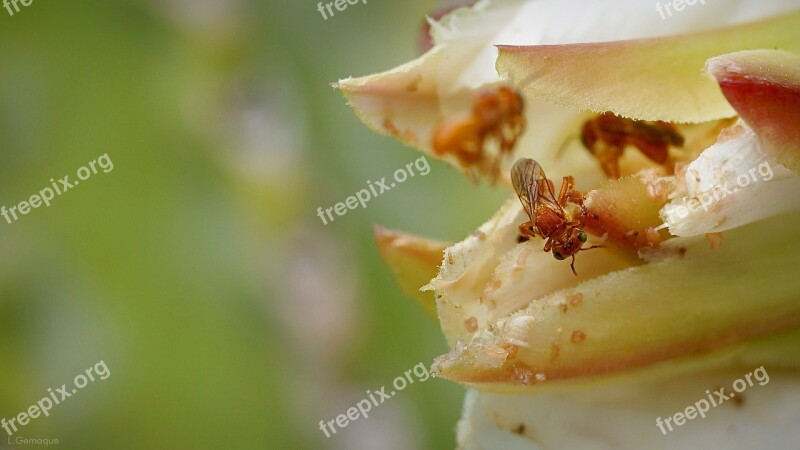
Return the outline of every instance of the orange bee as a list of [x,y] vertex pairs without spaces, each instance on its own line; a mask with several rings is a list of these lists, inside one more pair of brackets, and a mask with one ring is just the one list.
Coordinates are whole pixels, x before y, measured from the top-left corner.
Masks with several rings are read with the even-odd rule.
[[583,196],[573,188],[575,179],[570,176],[563,177],[560,193],[557,198],[554,193],[554,185],[546,176],[540,165],[532,159],[522,158],[515,162],[511,170],[511,177],[514,188],[530,220],[519,226],[519,233],[524,239],[539,236],[545,239],[544,252],[552,251],[555,258],[560,261],[572,256],[571,269],[577,275],[574,265],[576,252],[601,247],[597,246],[582,248],[587,239],[587,235],[583,230],[583,219],[586,211],[583,205]]
[[598,160],[605,174],[611,178],[616,179],[620,177],[619,161],[626,146],[631,145],[640,150],[648,158],[659,165],[666,165],[669,157],[669,146],[681,147],[684,143],[684,139],[673,124],[661,121],[639,121],[618,116],[610,112],[606,112],[586,122],[582,127],[581,140],[583,144]]
[[[494,90],[486,91],[479,94],[474,99],[471,113],[450,118],[441,123],[436,129],[432,141],[432,145],[435,155],[442,156],[452,153],[467,170],[475,170],[473,174],[488,173],[494,181],[498,174],[500,162],[505,155],[510,154],[526,125],[526,120],[523,114],[523,100],[520,94],[508,87],[500,87]],[[499,146],[498,155],[489,162],[485,153],[485,145],[488,138],[497,141]]]

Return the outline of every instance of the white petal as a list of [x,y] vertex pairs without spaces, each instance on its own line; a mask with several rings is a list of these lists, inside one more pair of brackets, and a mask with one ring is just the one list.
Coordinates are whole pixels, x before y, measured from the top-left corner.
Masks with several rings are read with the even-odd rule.
[[458,444],[464,450],[479,449],[559,450],[564,449],[680,449],[693,448],[716,449],[793,448],[800,439],[800,427],[796,426],[800,396],[800,383],[794,374],[777,372],[765,367],[769,377],[769,382],[761,385],[757,382],[739,395],[745,398],[740,406],[731,400],[710,408],[705,418],[698,416],[670,432],[665,437],[656,424],[657,417],[665,419],[708,397],[704,391],[725,387],[724,395],[731,394],[733,382],[757,368],[753,368],[662,380],[594,386],[590,389],[530,396],[494,394],[470,390],[466,397],[463,416],[458,426]]
[[614,0],[534,0],[525,2],[498,0],[478,2],[473,14],[465,12],[448,16],[435,27],[434,42],[479,47],[478,51],[469,53],[466,68],[456,62],[463,59],[452,57],[454,62],[445,73],[451,82],[446,85],[448,91],[456,92],[464,88],[473,88],[500,81],[493,67],[496,54],[493,45],[550,45],[635,39],[680,34],[746,22],[798,9],[797,1],[785,0],[767,2],[737,1],[698,3],[665,19],[658,12],[654,3],[631,0],[626,1]]
[[685,191],[676,194],[676,198],[662,209],[661,216],[673,235],[686,236],[725,231],[774,215],[800,208],[800,196],[795,195],[800,189],[800,177],[777,163],[762,151],[758,140],[752,130],[739,124],[736,136],[725,138],[705,151],[689,165],[684,177]]

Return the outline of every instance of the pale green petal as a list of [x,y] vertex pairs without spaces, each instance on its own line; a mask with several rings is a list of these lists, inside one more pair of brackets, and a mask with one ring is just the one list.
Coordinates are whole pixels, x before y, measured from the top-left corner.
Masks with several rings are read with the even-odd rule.
[[[499,281],[515,284],[507,292],[497,291],[493,297],[496,307],[528,303],[527,307],[507,317],[492,322],[491,305],[485,304],[487,323],[469,339],[462,338],[464,345],[439,358],[434,368],[441,377],[493,390],[498,382],[529,390],[562,379],[574,379],[642,367],[658,362],[697,354],[795,327],[800,323],[800,277],[792,276],[797,267],[800,240],[786,238],[795,234],[794,220],[800,220],[800,212],[772,218],[727,232],[721,249],[713,251],[703,237],[671,239],[649,257],[654,262],[604,275],[547,295],[541,296],[541,280],[532,276],[507,277]],[[450,303],[475,304],[475,297],[455,298],[467,292],[449,290],[446,284],[436,293],[447,296]],[[513,322],[523,325],[513,327],[513,340],[506,338],[504,324]],[[557,275],[560,269],[543,265],[536,268],[543,273]],[[576,331],[586,337],[577,343],[572,337]],[[517,347],[515,357],[510,356],[509,342]],[[580,304],[573,306],[569,299],[580,295]],[[499,258],[513,258],[513,251]]]
[[776,48],[800,52],[800,12],[763,21],[695,34],[686,34],[673,37],[614,42],[551,46],[526,46],[504,45],[500,47],[497,65],[498,71],[509,78],[515,86],[530,96],[575,109],[587,109],[598,112],[611,111],[624,116],[637,119],[679,122],[701,122],[734,116],[735,112],[720,91],[717,83],[702,73],[706,60],[714,56],[745,49]]

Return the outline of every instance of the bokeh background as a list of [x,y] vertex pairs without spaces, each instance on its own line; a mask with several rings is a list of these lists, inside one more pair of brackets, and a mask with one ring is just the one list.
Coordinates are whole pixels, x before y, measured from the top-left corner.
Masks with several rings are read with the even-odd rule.
[[[13,16],[0,8],[0,205],[13,206],[63,176],[107,152],[114,166],[12,224],[0,222],[0,417],[11,418],[102,359],[111,377],[92,383],[14,436],[59,440],[58,449],[257,449],[264,448],[403,449],[452,449],[464,390],[436,378],[412,386],[327,440],[317,422],[331,419],[404,371],[447,351],[436,322],[403,293],[381,261],[371,233],[374,223],[447,240],[461,239],[487,218],[509,194],[476,186],[445,165],[431,160],[431,174],[414,178],[325,226],[316,215],[317,207],[329,207],[417,158],[419,154],[365,128],[330,84],[338,79],[386,70],[415,57],[423,16],[440,6],[437,0],[368,0],[324,20],[312,0],[132,0],[68,2],[37,0]],[[11,444],[0,429],[0,448],[30,448]]]

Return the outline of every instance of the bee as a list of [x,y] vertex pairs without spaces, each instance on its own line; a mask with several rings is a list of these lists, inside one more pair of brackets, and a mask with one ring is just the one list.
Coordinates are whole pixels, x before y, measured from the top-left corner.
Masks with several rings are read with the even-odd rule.
[[544,252],[552,252],[556,260],[563,260],[572,257],[571,267],[573,273],[577,275],[574,265],[576,253],[601,246],[582,248],[588,237],[583,228],[584,217],[587,213],[583,203],[583,197],[574,187],[574,178],[570,176],[563,177],[560,193],[556,198],[553,182],[547,178],[542,168],[536,161],[526,158],[520,158],[513,164],[511,171],[512,184],[530,220],[518,226],[520,236],[525,240],[538,236],[545,239]]
[[[488,174],[494,180],[498,177],[501,160],[513,150],[519,137],[523,133],[526,126],[526,120],[523,114],[524,103],[520,94],[507,86],[479,93],[473,100],[471,113],[452,117],[442,122],[433,133],[432,146],[435,154],[439,156],[454,155],[464,167],[476,176],[482,173]],[[488,140],[495,140],[500,148],[495,158],[487,158],[485,146]]]
[[679,133],[674,125],[663,121],[639,121],[618,116],[610,112],[606,112],[584,123],[581,133],[581,140],[583,144],[598,160],[604,173],[611,178],[616,179],[620,178],[620,170],[619,161],[626,146],[630,145],[636,147],[649,159],[658,164],[666,166],[669,158],[669,146],[681,147],[684,143],[684,137]]

